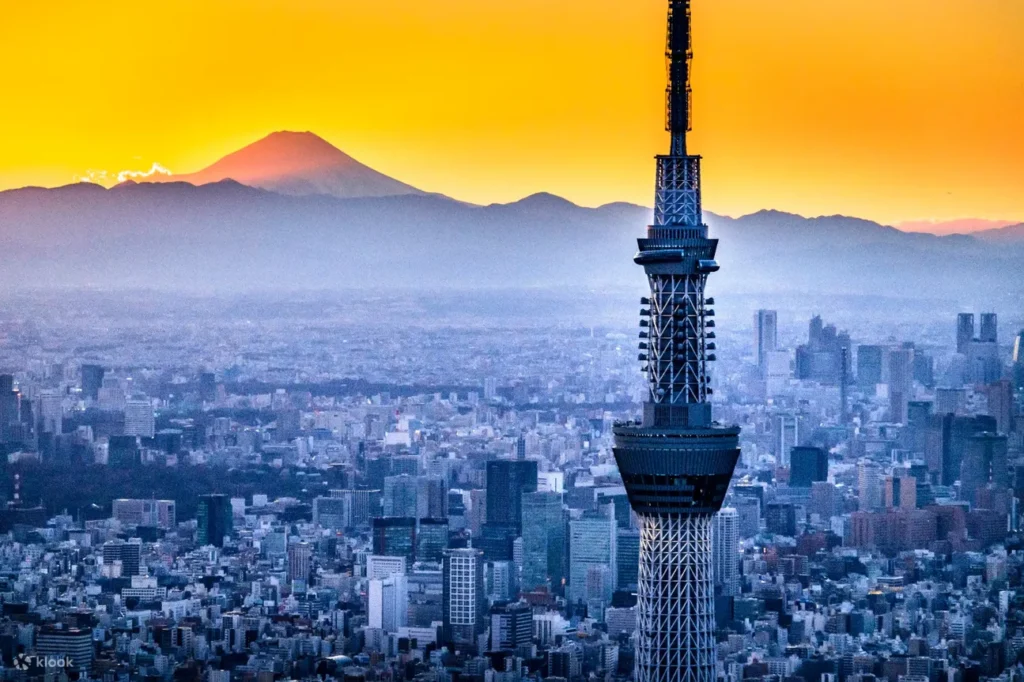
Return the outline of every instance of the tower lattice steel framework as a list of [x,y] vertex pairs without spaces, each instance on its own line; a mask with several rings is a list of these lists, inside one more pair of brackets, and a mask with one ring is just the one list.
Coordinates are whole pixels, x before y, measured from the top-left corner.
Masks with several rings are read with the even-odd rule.
[[641,535],[638,584],[638,639],[635,674],[638,682],[707,682],[716,678],[711,530],[712,515],[720,509],[739,455],[737,427],[724,426],[712,421],[707,363],[715,360],[713,299],[704,297],[708,274],[719,270],[715,258],[718,240],[710,239],[701,215],[700,156],[687,154],[686,135],[691,127],[691,94],[689,75],[692,56],[690,33],[690,0],[669,0],[666,58],[668,62],[667,128],[671,134],[670,154],[657,157],[655,218],[633,259],[645,269],[651,294],[641,300],[640,356],[649,389],[641,421],[616,424],[614,452],[631,504],[640,519]]

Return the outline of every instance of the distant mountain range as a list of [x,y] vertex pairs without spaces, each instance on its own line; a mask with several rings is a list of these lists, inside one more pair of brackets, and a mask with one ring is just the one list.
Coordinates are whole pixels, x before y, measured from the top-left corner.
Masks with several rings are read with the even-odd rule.
[[[53,189],[29,188],[0,192],[0,287],[140,287],[212,291],[361,287],[495,287],[566,286],[643,288],[642,273],[629,259],[652,214],[648,208],[622,203],[587,209],[550,194],[537,194],[513,203],[477,206],[420,191],[365,167],[310,133],[276,133],[198,173],[159,183],[126,183],[110,189],[84,183]],[[713,283],[717,291],[834,293],[989,301],[995,296],[1024,297],[1024,224],[986,231],[968,237],[908,233],[868,221],[840,216],[807,218],[771,210],[739,218],[706,214],[713,235],[722,239],[718,256],[723,270]]]

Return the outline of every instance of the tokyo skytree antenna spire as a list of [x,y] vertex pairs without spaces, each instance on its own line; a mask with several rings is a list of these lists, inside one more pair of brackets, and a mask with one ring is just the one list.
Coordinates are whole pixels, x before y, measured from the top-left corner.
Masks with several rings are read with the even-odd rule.
[[649,387],[641,421],[616,424],[614,452],[632,508],[639,518],[641,535],[638,582],[638,639],[636,659],[636,682],[708,682],[716,677],[711,533],[713,515],[720,509],[739,455],[737,427],[720,425],[712,420],[707,365],[715,359],[714,300],[704,296],[708,275],[720,269],[715,259],[718,241],[710,238],[701,216],[700,157],[688,154],[686,136],[691,126],[690,64],[692,59],[690,0],[669,0],[666,55],[668,60],[667,128],[671,135],[670,152],[657,158],[654,222],[638,242],[639,250],[633,260],[646,270],[651,295],[641,299],[639,357]]

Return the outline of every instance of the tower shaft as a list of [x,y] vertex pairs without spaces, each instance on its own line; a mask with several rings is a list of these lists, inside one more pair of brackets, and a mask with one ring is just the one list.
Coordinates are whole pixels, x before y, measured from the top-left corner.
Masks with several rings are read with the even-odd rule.
[[650,225],[633,260],[645,269],[651,294],[641,299],[640,356],[649,389],[641,421],[616,424],[614,452],[631,505],[642,525],[638,580],[638,637],[635,675],[638,682],[709,682],[715,678],[714,613],[711,537],[713,515],[720,509],[739,455],[737,427],[722,426],[712,420],[707,364],[715,359],[713,300],[705,296],[706,279],[720,267],[715,260],[718,242],[710,237],[702,219],[700,157],[687,153],[686,136],[691,124],[690,63],[691,59],[690,0],[669,0],[667,53],[669,81],[667,91],[667,127],[671,135],[670,152],[657,158],[654,224]]

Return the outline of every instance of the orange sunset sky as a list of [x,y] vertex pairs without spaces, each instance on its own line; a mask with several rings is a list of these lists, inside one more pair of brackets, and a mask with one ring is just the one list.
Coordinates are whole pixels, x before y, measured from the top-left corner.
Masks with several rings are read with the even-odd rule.
[[[2,1],[0,60],[4,74],[0,111],[0,188],[66,184],[92,170],[148,169],[155,162],[176,172],[190,172],[276,129],[312,130],[368,165],[424,189],[479,203],[512,200],[537,191],[551,191],[588,206],[620,200],[652,204],[653,155],[665,150],[663,40],[666,2],[655,0],[129,0],[28,2]],[[705,206],[731,216],[769,207],[810,215],[846,213],[888,222],[967,217],[1024,221],[1024,0],[695,0],[695,130],[691,147],[705,156]]]

